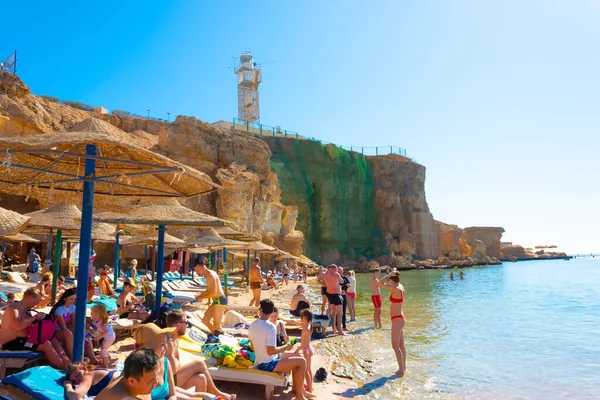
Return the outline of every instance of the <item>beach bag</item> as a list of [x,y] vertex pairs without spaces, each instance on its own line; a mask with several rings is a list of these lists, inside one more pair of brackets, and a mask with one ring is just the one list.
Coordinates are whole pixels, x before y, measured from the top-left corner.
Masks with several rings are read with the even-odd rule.
[[38,345],[44,343],[53,339],[55,335],[57,324],[56,320],[54,316],[47,315],[43,320],[37,321],[30,325],[27,331],[27,338],[26,342],[31,344]]

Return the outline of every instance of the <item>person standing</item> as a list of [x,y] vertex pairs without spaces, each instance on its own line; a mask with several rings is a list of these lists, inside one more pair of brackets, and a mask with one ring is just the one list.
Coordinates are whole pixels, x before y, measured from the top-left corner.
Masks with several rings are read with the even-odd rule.
[[341,284],[343,283],[343,279],[339,274],[337,265],[331,263],[328,267],[325,279],[327,284],[327,293],[328,300],[331,306],[332,324],[333,334],[346,335],[342,329],[342,311],[343,300],[341,294]]
[[221,330],[221,324],[228,300],[224,293],[219,277],[216,272],[209,270],[205,264],[197,261],[194,267],[197,274],[204,277],[206,281],[207,290],[195,297],[197,301],[201,301],[204,299],[208,299],[210,303],[208,308],[205,313],[202,322],[212,331]]
[[[320,265],[318,276],[318,280],[321,284],[321,297],[322,295],[321,315],[324,315],[325,310],[328,304],[327,290],[326,275],[326,271],[324,267]],[[328,315],[331,313],[329,312],[326,314]]]
[[132,259],[130,263],[130,268],[124,272],[125,277],[130,278],[132,278],[137,281],[138,280],[138,276],[137,269],[138,262],[136,259]]
[[40,257],[36,252],[35,248],[32,247],[29,254],[27,256],[27,264],[28,262],[27,270],[28,272],[36,274],[39,272],[39,267],[41,263],[41,259]]
[[344,282],[341,284],[342,306],[342,325],[343,331],[348,331],[346,324],[347,297],[346,291],[347,291],[349,285],[349,281],[348,279],[344,274],[344,272],[343,267],[338,267],[338,272]]
[[373,275],[370,281],[371,294],[371,298],[374,306],[374,312],[373,317],[376,330],[382,328],[381,315],[382,300],[379,285],[380,268],[373,269]]
[[[391,292],[390,299],[390,313],[392,325],[391,336],[393,349],[396,355],[399,368],[397,373],[400,377],[404,376],[406,369],[406,352],[403,328],[406,322],[403,312],[403,306],[405,295],[405,288],[399,283],[400,275],[396,271],[394,267],[391,272],[377,282],[379,286]],[[388,285],[384,282],[389,279]]]
[[349,282],[348,288],[346,292],[347,296],[348,305],[348,309],[350,316],[350,322],[354,322],[356,319],[356,311],[355,307],[356,301],[356,284],[355,271],[351,270],[347,272],[347,278]]
[[306,263],[302,263],[301,266],[302,274],[303,278],[303,282],[306,283],[307,283],[307,274],[308,272],[307,265]]
[[262,277],[262,273],[260,265],[260,259],[256,256],[252,261],[249,271],[250,286],[252,291],[253,297],[249,304],[250,307],[254,306],[258,306],[261,298],[262,286],[265,282]]
[[287,265],[284,265],[282,269],[282,286],[284,283],[286,287],[287,285],[288,287],[289,281],[290,270]]

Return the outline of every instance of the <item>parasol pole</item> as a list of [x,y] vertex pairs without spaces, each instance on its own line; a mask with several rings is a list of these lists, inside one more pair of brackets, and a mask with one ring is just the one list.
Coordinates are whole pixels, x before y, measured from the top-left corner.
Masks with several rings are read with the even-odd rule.
[[4,267],[4,263],[6,248],[6,238],[3,242],[1,258],[0,263],[0,268],[2,268]]
[[227,263],[227,249],[225,248],[223,248],[223,253],[224,273],[224,291],[226,298],[228,295],[228,284]]
[[[87,293],[91,245],[92,222],[94,199],[94,186],[96,163],[95,158],[90,158],[86,157],[85,166],[83,189],[82,214],[80,236],[80,243],[77,278],[76,311],[74,331],[73,362],[81,362],[83,357],[85,331],[86,327]],[[97,155],[97,146],[90,144],[86,144],[86,155],[94,157]]]
[[57,229],[55,245],[54,265],[53,272],[52,291],[51,304],[52,306],[56,303],[57,287],[61,256],[62,250],[62,229]]
[[52,244],[53,234],[53,230],[51,227],[49,230],[48,239],[46,260],[44,260],[49,262],[51,259]]
[[162,287],[164,267],[164,243],[166,227],[162,224],[160,224],[157,229],[158,231],[158,249],[156,275],[156,301],[155,314],[157,321],[160,316],[160,311],[162,300]]
[[113,285],[114,289],[116,289],[120,270],[120,231],[117,231],[115,239],[115,244],[114,265],[113,271],[114,273],[114,280]]
[[248,248],[247,253],[247,259],[245,271],[246,276],[247,290],[249,290],[250,285],[249,281],[249,277],[250,259],[250,251]]

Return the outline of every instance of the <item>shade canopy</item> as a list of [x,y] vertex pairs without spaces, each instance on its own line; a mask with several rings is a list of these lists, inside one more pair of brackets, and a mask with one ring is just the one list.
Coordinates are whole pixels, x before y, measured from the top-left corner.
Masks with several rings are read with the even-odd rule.
[[[63,192],[81,192],[81,182],[89,179],[84,176],[84,160],[92,158],[96,160],[95,178],[95,195],[102,196],[129,197],[188,197],[209,192],[221,186],[214,183],[209,176],[166,157],[138,146],[132,140],[128,140],[126,133],[103,121],[90,117],[74,127],[75,131],[46,134],[0,138],[0,191],[36,197],[40,196],[45,189],[47,196],[58,196]],[[86,155],[86,145],[95,145],[97,149],[95,156]]]
[[209,228],[200,232],[200,234],[195,238],[187,242],[188,247],[193,247],[193,246],[206,248],[211,249],[217,249],[236,246],[238,248],[243,248],[246,243],[244,242],[228,239],[221,237],[214,228]]
[[5,236],[0,236],[0,239],[4,240],[8,242],[23,242],[34,243],[38,243],[41,241],[39,240],[26,234],[21,233],[17,233],[17,234]]
[[225,226],[227,221],[205,214],[190,209],[182,205],[174,199],[161,201],[131,209],[129,212],[124,213],[110,212],[111,211],[95,213],[94,220],[103,222],[125,224],[179,226]]
[[249,250],[255,251],[260,253],[265,252],[271,252],[277,250],[277,248],[265,244],[259,241],[256,241],[252,242],[246,242],[241,246],[230,246],[228,247],[234,250],[240,249]]
[[232,228],[228,226],[224,226],[215,228],[215,231],[221,236],[225,238],[242,241],[256,241],[261,238],[254,235],[247,234]]
[[289,253],[281,251],[284,254],[282,254],[275,259],[275,261],[282,261],[291,259],[296,260],[300,260],[300,258],[292,255]]
[[18,233],[25,229],[30,219],[31,218],[10,210],[6,209],[0,207],[0,236],[4,236],[13,235]]
[[[151,236],[131,236],[121,237],[120,244],[124,246],[145,245],[157,245],[158,239],[156,235]],[[178,238],[167,233],[165,233],[164,241],[165,245],[170,245],[185,244],[184,240]]]

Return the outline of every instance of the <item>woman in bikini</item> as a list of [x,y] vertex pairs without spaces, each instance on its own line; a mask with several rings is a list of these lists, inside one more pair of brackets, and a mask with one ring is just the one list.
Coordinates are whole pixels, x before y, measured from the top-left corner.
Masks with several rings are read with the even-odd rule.
[[[390,273],[378,281],[378,286],[391,292],[390,299],[390,313],[392,325],[391,336],[393,349],[395,353],[399,367],[397,373],[400,377],[404,376],[406,369],[406,353],[403,329],[406,321],[403,312],[403,305],[405,294],[405,290],[399,281],[400,276],[394,267]],[[388,284],[384,283],[388,279]]]
[[65,398],[68,400],[80,400],[87,396],[91,397],[96,396],[113,381],[117,379],[120,375],[114,370],[99,369],[88,371],[87,367],[80,363],[72,363],[67,369],[66,378],[64,382],[65,392]]

